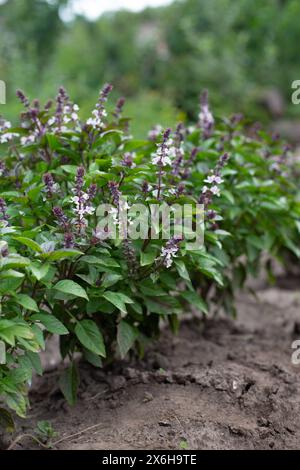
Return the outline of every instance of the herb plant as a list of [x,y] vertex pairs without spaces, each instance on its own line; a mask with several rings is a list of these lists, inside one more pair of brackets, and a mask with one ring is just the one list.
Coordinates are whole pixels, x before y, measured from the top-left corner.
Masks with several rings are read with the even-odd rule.
[[[294,164],[288,164],[289,152],[279,140],[249,126],[242,116],[216,120],[210,112],[207,93],[202,94],[198,122],[188,127],[180,123],[174,130],[155,127],[144,141],[136,140],[130,135],[129,119],[121,117],[125,99],[118,100],[113,116],[107,116],[105,105],[112,87],[105,84],[90,118],[85,123],[79,120],[79,107],[71,102],[65,90],[61,87],[55,100],[43,106],[35,99],[32,104],[21,90],[17,94],[24,107],[18,128],[2,118],[0,122],[1,159],[0,164],[0,372],[1,421],[11,428],[12,422],[8,407],[24,418],[28,404],[27,394],[33,371],[43,374],[39,354],[51,334],[59,335],[61,356],[68,364],[60,379],[61,390],[70,404],[74,404],[80,378],[74,356],[78,352],[96,368],[116,357],[124,358],[134,347],[141,355],[148,341],[157,337],[162,323],[168,322],[173,331],[177,331],[180,320],[191,306],[206,316],[214,306],[235,315],[234,292],[243,285],[248,275],[257,273],[263,261],[270,274],[273,258],[282,259],[286,250],[299,257],[297,242],[300,210]],[[204,243],[192,245],[186,233],[181,233],[174,216],[172,230],[166,238],[164,222],[158,218],[153,226],[147,226],[146,219],[154,207],[179,208],[189,204],[192,229],[205,227]],[[138,225],[143,236],[134,239],[123,227],[121,216],[127,214],[129,227]],[[137,222],[131,211],[139,204],[146,210]],[[202,208],[202,219],[197,217],[199,203]]]

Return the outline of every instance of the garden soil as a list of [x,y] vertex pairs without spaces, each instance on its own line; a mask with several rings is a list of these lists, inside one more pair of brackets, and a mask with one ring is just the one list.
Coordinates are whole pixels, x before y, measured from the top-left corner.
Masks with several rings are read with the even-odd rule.
[[[63,399],[57,385],[57,370],[51,370],[42,378],[36,378],[31,395],[31,407],[28,421],[18,423],[18,434],[31,433],[39,420],[48,420],[60,435],[53,439],[54,449],[108,449],[241,449],[295,449],[300,447],[300,366],[293,366],[291,360],[293,340],[300,339],[300,291],[288,289],[290,282],[286,282],[280,287],[258,290],[256,298],[249,294],[240,294],[238,300],[238,317],[235,321],[225,317],[211,318],[204,323],[194,317],[183,322],[178,335],[174,337],[166,330],[158,343],[151,347],[142,361],[137,360],[115,364],[113,368],[104,371],[81,364],[82,375],[78,403],[71,409]],[[23,437],[13,445],[14,449],[39,449],[38,445],[29,438]]]

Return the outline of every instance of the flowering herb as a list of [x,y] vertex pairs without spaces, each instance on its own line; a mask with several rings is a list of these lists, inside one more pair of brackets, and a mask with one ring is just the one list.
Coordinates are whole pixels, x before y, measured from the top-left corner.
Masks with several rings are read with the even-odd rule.
[[108,98],[109,93],[112,91],[112,85],[108,84],[106,84],[102,89],[100,92],[98,101],[95,108],[92,112],[92,117],[87,120],[87,125],[89,125],[93,127],[94,128],[100,128],[100,129],[104,126],[104,122],[103,120],[107,115],[106,109],[105,108],[105,104]]
[[199,202],[204,204],[206,207],[210,205],[212,201],[213,196],[220,196],[220,190],[219,186],[224,182],[220,175],[222,169],[228,160],[228,153],[224,153],[220,158],[215,168],[211,172],[204,180],[205,185],[203,186],[201,195],[199,199]]
[[208,95],[208,91],[206,90],[201,94],[200,99],[200,105],[199,122],[199,126],[202,130],[202,134],[204,139],[206,139],[210,137],[212,133],[214,125],[214,119],[212,114],[209,108]]
[[97,189],[94,185],[89,188],[88,192],[83,192],[84,178],[85,171],[83,167],[78,167],[77,173],[75,181],[75,185],[73,189],[73,193],[76,194],[70,199],[74,204],[73,212],[76,217],[70,222],[74,223],[77,228],[79,234],[84,234],[87,224],[86,215],[92,215],[96,209],[91,205],[91,201],[94,197]]
[[148,135],[148,139],[152,141],[156,142],[161,135],[163,131],[163,129],[161,125],[156,125],[149,131]]
[[123,156],[123,157],[121,162],[122,166],[129,168],[133,168],[136,166],[134,162],[134,160],[135,154],[130,152],[126,152]]
[[157,144],[157,150],[152,156],[152,163],[158,167],[158,173],[157,196],[158,201],[161,199],[162,185],[162,179],[164,172],[163,167],[172,165],[172,160],[175,156],[175,148],[173,144],[173,140],[170,137],[171,133],[171,129],[169,127],[163,134],[161,143]]
[[122,115],[123,108],[125,104],[125,100],[126,101],[124,97],[120,97],[117,102],[116,105],[113,115],[116,120],[116,123],[119,123],[120,119],[121,119]]
[[119,204],[121,193],[119,190],[119,185],[118,183],[114,181],[110,181],[108,184],[108,187],[110,191],[112,199],[113,204],[116,206],[120,205]]
[[58,223],[63,229],[65,231],[69,230],[71,224],[67,217],[61,208],[56,206],[56,207],[53,208],[53,213]]
[[47,197],[51,198],[52,197],[59,191],[59,187],[57,183],[55,183],[51,174],[50,173],[46,173],[43,177],[43,181],[45,185],[45,191],[47,195]]
[[163,265],[167,268],[171,267],[173,263],[173,258],[176,258],[177,254],[179,250],[179,244],[182,240],[182,237],[178,236],[174,236],[169,240],[167,241],[166,245],[162,247],[160,256],[162,260]]
[[[104,85],[91,117],[86,123],[80,122],[77,105],[73,104],[64,89],[60,87],[56,100],[44,106],[35,100],[31,103],[22,91],[17,94],[24,107],[20,121],[21,131],[2,118],[0,123],[0,180],[0,341],[4,342],[8,360],[0,366],[0,410],[6,406],[24,417],[28,405],[27,386],[34,369],[40,374],[39,355],[49,335],[62,335],[62,355],[70,358],[70,370],[63,375],[63,392],[71,404],[76,400],[75,385],[72,381],[76,369],[75,354],[81,353],[84,359],[99,365],[114,354],[123,357],[137,345],[141,350],[146,338],[157,336],[159,320],[182,316],[187,309],[187,301],[204,314],[209,314],[214,303],[234,315],[234,291],[243,285],[249,273],[256,274],[265,261],[269,271],[272,258],[286,260],[286,252],[300,258],[298,243],[300,222],[299,183],[299,164],[289,161],[289,148],[282,148],[282,142],[259,130],[249,132],[242,117],[215,121],[209,108],[207,93],[202,94],[199,122],[188,126],[178,125],[174,133],[157,126],[149,132],[147,143],[134,140],[127,133],[121,115],[125,100],[119,99],[110,122],[105,107],[112,85]],[[159,216],[150,227],[147,222],[153,208],[184,209],[187,202],[190,208],[190,230],[204,226],[204,243],[196,246],[189,243],[187,232],[182,235],[165,234],[164,222]],[[135,205],[142,205],[146,210],[139,219],[132,216]],[[204,220],[197,218],[198,202],[204,205]],[[122,214],[127,215],[129,231],[122,231]],[[133,229],[140,230],[142,237],[130,236]],[[119,228],[120,236],[113,236],[115,228]]]
[[7,214],[7,206],[3,198],[0,198],[0,221],[5,222],[6,225],[7,223],[7,222],[9,218]]

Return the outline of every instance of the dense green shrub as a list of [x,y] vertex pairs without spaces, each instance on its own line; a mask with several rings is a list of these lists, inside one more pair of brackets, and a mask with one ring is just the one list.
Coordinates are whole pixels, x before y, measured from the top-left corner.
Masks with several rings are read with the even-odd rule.
[[[299,256],[299,250],[295,242],[299,228],[300,207],[291,167],[286,162],[288,150],[276,139],[256,130],[246,129],[241,116],[215,121],[209,109],[206,93],[202,95],[199,119],[196,125],[187,128],[180,123],[174,132],[157,127],[149,132],[148,140],[135,140],[129,133],[129,120],[121,116],[124,100],[120,98],[110,119],[106,115],[105,103],[112,86],[106,85],[101,91],[92,117],[81,123],[78,116],[78,106],[71,103],[64,89],[60,89],[55,102],[43,106],[36,100],[31,104],[22,91],[17,94],[24,106],[19,127],[12,128],[3,118],[0,122],[0,140],[2,147],[0,165],[0,299],[1,303],[0,324],[0,388],[2,420],[11,426],[11,419],[5,406],[24,416],[28,402],[27,390],[33,371],[42,374],[39,352],[44,348],[46,339],[53,334],[59,335],[62,359],[69,358],[69,364],[60,380],[61,389],[70,404],[74,403],[79,379],[73,353],[81,352],[86,360],[97,367],[117,356],[123,358],[134,345],[141,354],[148,341],[158,336],[161,322],[168,321],[173,331],[177,330],[180,318],[192,307],[207,315],[213,304],[234,314],[233,294],[249,274],[256,274],[261,260],[266,259],[269,270],[271,256],[280,257],[285,249]],[[150,237],[147,229],[144,239],[134,239],[120,230],[118,236],[111,236],[114,227],[122,228],[121,209],[128,213],[130,224],[134,224],[133,207],[139,203],[148,209],[163,204],[167,207],[190,205],[191,233],[196,228],[205,229],[204,246],[190,243],[188,231],[181,234],[175,217],[173,231],[164,240],[165,226],[159,220],[153,228],[158,238]],[[100,204],[108,204],[112,225],[102,224],[107,214],[99,212]],[[197,203],[204,206],[204,222],[201,216]],[[146,227],[146,219],[141,217],[139,228]]]

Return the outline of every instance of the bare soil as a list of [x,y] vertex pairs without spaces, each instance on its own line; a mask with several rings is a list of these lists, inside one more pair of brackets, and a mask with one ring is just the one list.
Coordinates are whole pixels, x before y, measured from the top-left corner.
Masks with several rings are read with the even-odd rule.
[[[234,321],[224,317],[208,320],[205,324],[195,319],[183,322],[176,338],[166,330],[159,341],[148,351],[144,360],[135,360],[128,363],[119,363],[109,370],[93,369],[86,365],[81,366],[82,381],[77,405],[71,409],[64,401],[57,387],[57,373],[53,371],[38,379],[31,394],[31,407],[29,419],[18,428],[20,433],[32,432],[38,420],[49,420],[59,435],[55,440],[54,449],[156,449],[178,449],[185,444],[191,449],[295,449],[300,447],[300,368],[291,364],[291,344],[294,339],[300,339],[300,291],[278,288],[260,290],[255,298],[247,294],[240,295],[238,301],[238,318]],[[38,445],[29,439],[23,439],[14,445],[14,449],[37,449]]]

